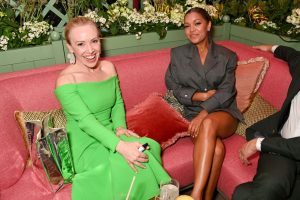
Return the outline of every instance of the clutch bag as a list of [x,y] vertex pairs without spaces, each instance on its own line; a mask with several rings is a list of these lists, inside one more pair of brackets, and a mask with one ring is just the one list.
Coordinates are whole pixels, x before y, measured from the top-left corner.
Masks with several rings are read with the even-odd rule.
[[42,122],[42,127],[37,135],[36,145],[38,156],[42,164],[47,177],[53,191],[56,192],[63,187],[64,184],[71,183],[75,173],[68,137],[66,130],[63,128],[53,128],[53,122],[52,118],[50,114],[45,116]]

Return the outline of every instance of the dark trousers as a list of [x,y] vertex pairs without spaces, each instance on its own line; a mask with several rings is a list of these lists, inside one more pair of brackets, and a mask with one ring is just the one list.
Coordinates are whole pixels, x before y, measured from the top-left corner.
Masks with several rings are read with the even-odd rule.
[[300,200],[300,163],[295,161],[279,155],[270,154],[266,153],[261,153],[261,155],[258,164],[257,172],[252,182],[243,183],[235,188],[232,199],[235,200],[294,200]]

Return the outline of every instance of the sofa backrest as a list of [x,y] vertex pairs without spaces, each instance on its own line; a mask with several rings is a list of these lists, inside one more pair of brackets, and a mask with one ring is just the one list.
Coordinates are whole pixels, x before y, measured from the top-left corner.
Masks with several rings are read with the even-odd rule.
[[156,92],[161,93],[165,93],[166,90],[164,78],[165,72],[167,68],[170,61],[170,49],[164,49],[156,51],[148,52],[139,54],[138,57],[133,57],[120,60],[116,60],[110,59],[115,65],[118,72],[122,94],[125,104],[126,110],[128,110],[138,103],[145,99],[150,93]]
[[[166,89],[164,82],[164,74],[168,66],[170,59],[170,49],[163,49],[154,51],[115,56],[106,58],[114,63],[118,71],[122,93],[125,102],[126,110],[130,108],[144,99],[152,92],[164,93]],[[16,97],[22,106],[17,109],[32,110],[44,110],[59,107],[59,105],[53,94],[55,80],[60,70],[67,66],[64,64],[53,66],[4,74],[0,74],[0,85],[6,89]],[[272,53],[263,52],[252,48],[246,45],[232,41],[219,41],[218,43],[236,52],[239,60],[247,60],[254,57],[262,56],[270,60],[270,67],[260,89],[262,96],[278,108],[280,107],[286,95],[281,91],[286,91],[291,79],[289,73],[287,65],[284,61],[273,57]]]

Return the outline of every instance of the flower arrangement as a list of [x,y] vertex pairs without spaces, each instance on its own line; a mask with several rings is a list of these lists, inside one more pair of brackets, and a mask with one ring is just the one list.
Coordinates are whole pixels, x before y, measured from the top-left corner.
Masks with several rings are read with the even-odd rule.
[[[35,8],[36,4],[34,3],[37,1],[32,1],[28,2],[23,0],[18,3],[20,4],[14,3],[11,4],[7,1],[1,2],[0,7],[1,7],[0,16],[0,51],[5,51],[9,49],[44,44],[49,43],[49,37],[50,33],[53,29],[52,25],[42,20],[38,20],[41,13],[39,8]],[[45,4],[45,1],[40,1],[41,4]],[[19,15],[16,18],[16,13]],[[35,13],[36,15],[32,14]]]
[[8,48],[8,46],[7,48],[8,44],[9,38],[6,36],[2,35],[1,37],[0,35],[0,50],[6,51]]
[[245,0],[247,1],[239,0],[225,0],[220,2],[223,4],[224,10],[222,11],[222,15],[229,15],[232,23],[239,25],[258,29],[276,34],[283,36],[287,36],[293,38],[300,38],[300,1],[294,0],[269,0],[265,1],[253,0]]
[[18,33],[18,37],[20,37],[20,40],[26,44],[27,45],[36,44],[40,44],[44,42],[42,41],[47,41],[51,30],[54,28],[46,22],[44,21],[39,22],[37,21],[27,21],[29,22],[24,22],[22,27],[20,27]]
[[[102,34],[105,36],[125,34],[132,34],[136,36],[136,39],[142,39],[143,33],[150,32],[157,32],[161,40],[165,37],[168,30],[183,28],[183,18],[186,11],[193,7],[201,7],[208,11],[213,20],[214,24],[222,24],[224,20],[238,25],[250,27],[277,34],[294,38],[300,38],[300,4],[299,0],[214,0],[144,0],[142,3],[142,9],[138,10],[128,7],[128,0],[118,0],[110,5],[104,0],[62,0],[56,2],[57,6],[66,13],[69,19],[78,15],[83,15],[90,18],[96,22],[101,29]],[[52,24],[54,22],[48,19],[46,15],[44,20],[42,15],[43,7],[44,9],[49,1],[43,0],[0,0],[0,51],[5,51],[9,49],[42,44],[49,43],[49,35],[53,29]]]
[[90,11],[84,16],[88,16],[96,22],[98,22],[94,19],[103,18],[107,18],[106,22],[101,24],[103,35],[135,34],[137,39],[141,39],[143,33],[156,31],[162,40],[167,34],[167,30],[178,29],[182,27],[184,14],[187,10],[193,7],[200,7],[206,9],[212,17],[212,18],[217,19],[218,13],[217,9],[212,5],[208,5],[202,0],[188,0],[182,5],[178,3],[166,3],[166,1],[160,0],[155,0],[152,2],[147,1],[143,1],[143,9],[139,10],[133,9],[128,8],[128,0],[118,0],[109,6],[108,7],[106,16],[104,12],[100,13],[96,11]]
[[287,17],[286,22],[291,24],[294,26],[290,28],[287,33],[289,35],[296,35],[300,34],[300,8],[297,8],[292,10],[292,14]]

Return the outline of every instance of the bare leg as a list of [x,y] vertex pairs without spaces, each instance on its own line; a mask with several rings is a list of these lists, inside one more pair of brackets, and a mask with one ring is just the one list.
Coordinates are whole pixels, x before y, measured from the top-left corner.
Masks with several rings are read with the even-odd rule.
[[222,165],[225,155],[225,148],[221,140],[221,139],[218,138],[216,142],[216,145],[213,160],[210,176],[207,184],[206,189],[204,196],[204,199],[207,200],[211,200],[213,197],[218,180],[221,170]]
[[[191,196],[196,200],[201,200],[203,197],[205,188],[209,191],[214,191],[216,183],[214,184],[218,178],[221,168],[222,162],[216,162],[216,166],[213,167],[213,163],[216,146],[217,138],[225,138],[233,134],[236,128],[237,124],[237,120],[230,115],[229,113],[225,112],[215,112],[210,114],[203,120],[197,137],[194,141],[194,155],[193,153],[195,177],[194,186]],[[213,179],[210,182],[209,179]],[[212,182],[209,184],[207,183]]]

